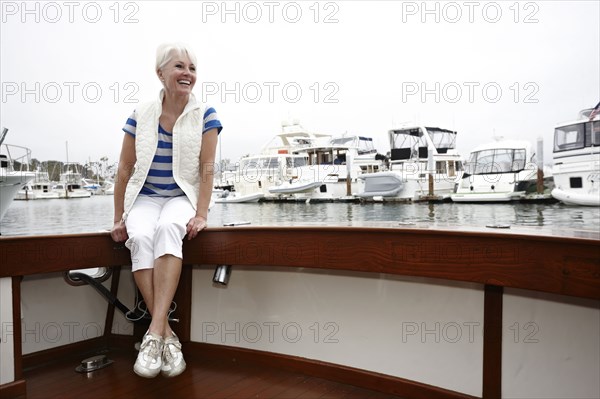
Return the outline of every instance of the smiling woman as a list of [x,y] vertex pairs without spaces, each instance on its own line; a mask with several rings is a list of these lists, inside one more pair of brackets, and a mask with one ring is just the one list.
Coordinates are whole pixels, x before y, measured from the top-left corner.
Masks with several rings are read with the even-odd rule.
[[127,121],[115,187],[114,204],[114,225],[110,234],[115,241],[122,242],[131,250],[134,278],[152,316],[152,321],[142,343],[134,370],[140,376],[150,378],[160,374],[171,377],[181,374],[186,368],[178,338],[169,326],[168,313],[179,282],[182,265],[182,239],[187,235],[190,240],[206,227],[213,182],[213,175],[217,138],[221,125],[214,109],[198,103],[192,93],[196,80],[196,58],[189,48],[181,44],[162,44],[157,50],[156,73],[163,86],[158,100],[144,104],[137,108]]

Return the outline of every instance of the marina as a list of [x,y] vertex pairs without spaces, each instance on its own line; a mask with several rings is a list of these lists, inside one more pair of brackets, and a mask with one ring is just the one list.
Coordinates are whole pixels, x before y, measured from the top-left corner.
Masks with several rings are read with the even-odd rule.
[[[0,156],[0,399],[198,398],[205,399],[600,399],[600,1],[428,2],[427,1],[212,2],[2,2],[2,122]],[[185,197],[140,199],[139,195],[183,195],[196,205],[194,218]]]
[[[499,141],[475,148],[466,162],[455,151],[456,131],[418,125],[389,131],[392,150],[389,157],[379,154],[367,136],[330,137],[305,133],[299,125],[280,135],[283,146],[267,146],[258,154],[241,158],[242,168],[221,175],[214,189],[208,229],[184,245],[182,278],[174,298],[174,329],[184,345],[189,369],[164,385],[172,397],[248,397],[414,398],[433,397],[466,399],[508,397],[598,397],[600,306],[599,208],[596,203],[598,122],[585,120],[556,128],[554,158],[558,180],[551,199],[530,145],[521,141]],[[67,169],[51,189],[47,178],[7,156],[2,160],[2,183],[18,177],[18,184],[1,187],[8,200],[0,226],[2,324],[12,332],[2,343],[1,396],[14,398],[61,397],[76,391],[82,397],[127,396],[134,392],[157,398],[167,392],[152,385],[141,390],[129,367],[149,321],[136,313],[143,307],[133,281],[130,252],[110,238],[114,195],[97,195],[100,186]],[[582,330],[573,346],[573,334],[557,326],[577,324]],[[28,201],[49,193],[58,193],[58,198]],[[205,385],[212,374],[222,376],[220,381]],[[536,201],[524,201],[533,192],[543,196]],[[12,201],[25,192],[25,201]]]

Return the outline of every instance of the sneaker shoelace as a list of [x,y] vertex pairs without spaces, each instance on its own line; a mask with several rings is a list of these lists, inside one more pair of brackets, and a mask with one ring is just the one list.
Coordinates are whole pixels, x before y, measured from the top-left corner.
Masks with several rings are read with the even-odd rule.
[[[159,347],[159,342],[157,339],[150,337],[143,342],[140,348],[140,351],[146,352],[151,359],[154,360],[158,358],[160,354]],[[147,347],[149,347],[147,351],[146,350]]]
[[164,354],[163,352],[165,363],[170,363],[174,361],[174,357],[171,351],[170,345],[171,347],[171,345],[175,347],[180,350],[181,350],[181,343],[177,341],[173,342],[165,343],[164,350]]

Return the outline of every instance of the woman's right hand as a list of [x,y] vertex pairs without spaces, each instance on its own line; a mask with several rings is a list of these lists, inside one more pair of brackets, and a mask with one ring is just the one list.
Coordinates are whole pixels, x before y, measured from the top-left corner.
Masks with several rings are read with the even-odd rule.
[[119,222],[115,222],[111,230],[111,235],[112,239],[116,242],[123,242],[127,240],[128,236],[126,226],[124,222],[122,221],[117,221]]

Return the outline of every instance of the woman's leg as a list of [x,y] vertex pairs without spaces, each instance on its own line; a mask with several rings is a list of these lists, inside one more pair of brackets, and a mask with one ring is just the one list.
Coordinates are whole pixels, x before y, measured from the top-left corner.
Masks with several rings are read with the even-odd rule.
[[152,316],[152,322],[149,329],[152,332],[164,337],[172,335],[172,331],[168,322],[168,313],[179,282],[182,266],[182,260],[174,255],[167,254],[156,259],[153,276],[154,300]]
[[132,270],[135,282],[143,297],[149,312],[152,313],[154,299],[153,288],[154,244],[155,232],[162,208],[162,203],[159,199],[143,196],[139,196],[134,204],[126,221],[127,230],[129,238],[126,243],[126,247],[130,249],[132,262]]
[[152,320],[149,330],[163,337],[173,335],[168,322],[168,313],[179,282],[182,266],[182,241],[186,233],[186,226],[189,220],[194,216],[195,212],[186,196],[171,198],[163,206],[155,233],[154,250],[155,259],[152,279],[153,295]]

